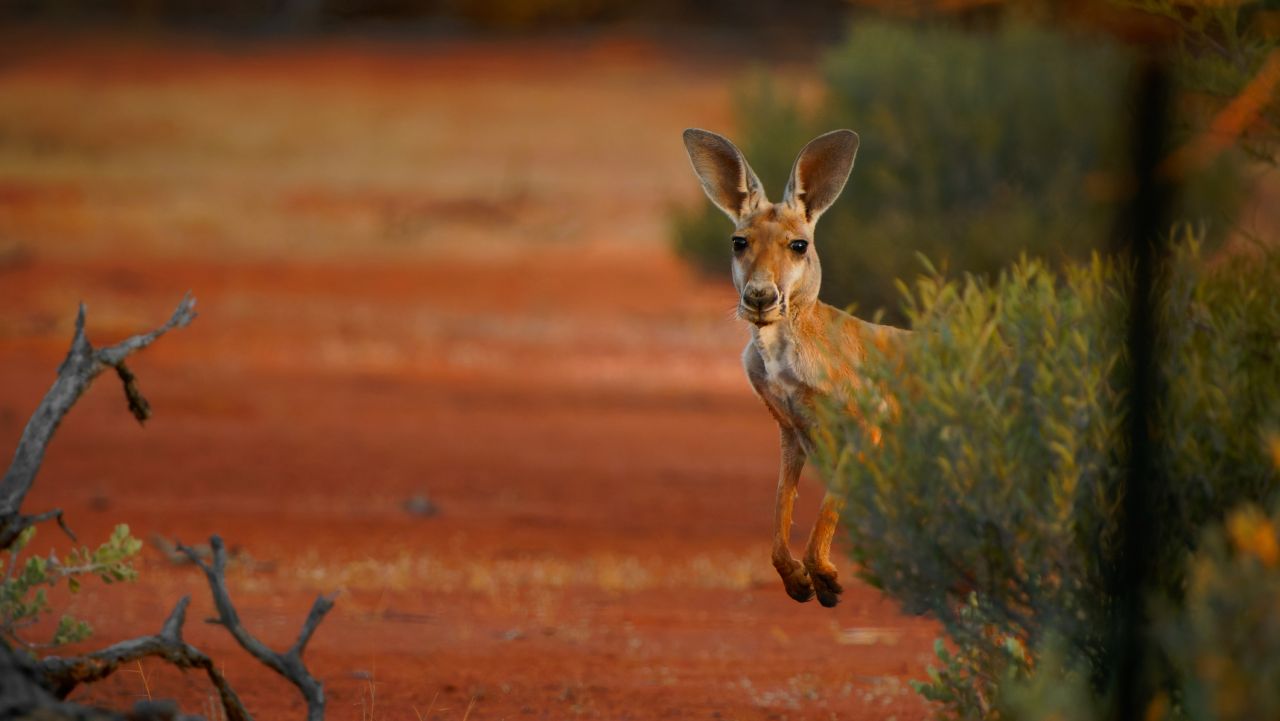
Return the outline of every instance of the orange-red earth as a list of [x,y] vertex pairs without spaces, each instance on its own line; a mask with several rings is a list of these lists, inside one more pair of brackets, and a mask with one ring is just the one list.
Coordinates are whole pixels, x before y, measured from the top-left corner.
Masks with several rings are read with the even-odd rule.
[[[732,54],[700,53],[626,36],[529,41],[329,42],[248,45],[11,33],[0,50],[0,447],[12,448],[65,353],[77,303],[86,303],[90,340],[101,345],[161,323],[187,290],[198,296],[200,317],[130,362],[156,414],[144,428],[130,419],[116,378],[104,374],[61,425],[25,510],[61,507],[82,541],[96,544],[120,521],[145,541],[137,581],[53,594],[54,606],[93,623],[92,647],[155,631],[182,594],[193,596],[186,638],[213,655],[258,719],[302,718],[296,691],[243,653],[222,629],[202,623],[213,612],[202,574],[162,553],[166,542],[200,543],[216,532],[234,549],[228,584],[247,626],[274,647],[287,647],[317,593],[338,593],[305,658],[325,684],[330,719],[725,719],[924,718],[929,710],[906,686],[928,665],[936,625],[905,615],[841,564],[847,593],[834,611],[788,600],[767,559],[778,448],[775,427],[742,378],[737,359],[747,331],[731,318],[734,295],[724,279],[700,278],[674,257],[667,242],[671,208],[703,202],[678,139],[689,124],[731,131],[731,90],[739,79]],[[176,698],[188,712],[207,713],[214,696],[206,680],[150,659],[73,694],[75,701],[121,707],[143,697]],[[816,481],[803,481],[795,542],[801,542],[821,493]],[[808,67],[798,62],[771,71],[811,97]],[[32,549],[67,548],[55,527],[42,527]]]

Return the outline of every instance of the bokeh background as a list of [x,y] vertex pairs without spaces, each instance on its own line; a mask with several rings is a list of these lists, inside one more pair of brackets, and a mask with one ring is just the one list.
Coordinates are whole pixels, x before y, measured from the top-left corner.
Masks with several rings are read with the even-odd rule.
[[[198,297],[200,318],[131,362],[156,415],[143,429],[126,415],[118,388],[104,378],[64,422],[28,506],[61,506],[81,538],[94,542],[122,521],[146,542],[137,582],[54,594],[57,605],[94,624],[93,646],[152,631],[181,594],[194,594],[194,619],[210,608],[200,575],[172,559],[171,544],[221,533],[236,550],[230,584],[248,624],[284,646],[317,592],[342,592],[308,654],[330,693],[330,718],[926,718],[929,709],[905,682],[921,676],[939,631],[853,579],[838,610],[794,605],[782,592],[767,559],[777,455],[776,430],[741,376],[738,357],[748,332],[733,319],[726,220],[703,200],[679,139],[684,127],[705,127],[737,139],[775,197],[802,142],[830,127],[853,127],[863,142],[846,195],[818,228],[828,301],[903,322],[897,281],[932,271],[992,273],[1025,252],[1057,263],[1104,247],[1123,184],[1126,79],[1134,52],[1167,31],[1108,3],[1000,2],[620,2],[613,0],[304,0],[257,2],[20,0],[0,5],[0,447],[12,447],[64,354],[81,301],[95,344],[157,326],[186,291]],[[1188,172],[1179,216],[1198,226],[1211,249],[1245,243],[1277,226],[1274,184],[1234,145]],[[189,639],[213,654],[261,719],[300,715],[292,691],[254,665],[219,629],[190,624]],[[191,711],[211,708],[205,681],[151,662],[77,693],[77,700],[121,706],[143,696],[176,697]],[[820,487],[804,481],[796,541],[813,518]],[[45,528],[32,548],[66,547]]]

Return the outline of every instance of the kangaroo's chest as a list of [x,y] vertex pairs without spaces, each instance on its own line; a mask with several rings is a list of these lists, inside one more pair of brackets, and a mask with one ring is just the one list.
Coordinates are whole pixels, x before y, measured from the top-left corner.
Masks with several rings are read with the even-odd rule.
[[817,367],[816,359],[789,335],[773,325],[758,329],[753,340],[756,351],[763,362],[763,373],[757,384],[756,390],[775,413],[783,417],[796,427],[805,428],[811,423],[815,397],[823,393],[824,382]]

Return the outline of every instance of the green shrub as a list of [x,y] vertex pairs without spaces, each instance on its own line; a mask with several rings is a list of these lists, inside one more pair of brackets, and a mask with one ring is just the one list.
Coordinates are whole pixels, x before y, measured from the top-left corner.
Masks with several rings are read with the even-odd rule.
[[[905,311],[915,331],[907,340],[901,367],[869,350],[866,392],[854,392],[860,412],[883,430],[883,442],[873,446],[860,423],[833,411],[826,414],[816,465],[848,505],[843,515],[861,575],[915,612],[936,616],[957,648],[919,689],[949,718],[987,718],[1009,679],[1028,680],[1037,654],[1010,650],[1055,648],[1055,667],[1102,690],[1113,675],[1106,634],[1113,604],[1107,575],[1115,566],[1124,464],[1123,317],[1126,273],[1104,261],[1068,265],[1058,277],[1042,261],[1022,259],[991,283],[972,276],[956,282],[934,276],[921,279],[907,296]],[[1152,542],[1152,594],[1179,604],[1185,582],[1185,557],[1203,530],[1241,502],[1271,503],[1280,481],[1262,434],[1280,426],[1280,299],[1270,288],[1280,273],[1280,254],[1220,261],[1209,270],[1185,230],[1159,300],[1163,334],[1159,342],[1164,400],[1157,417],[1160,479],[1151,510],[1160,530]],[[883,393],[896,400],[896,408],[881,410]]]
[[[1117,141],[1126,119],[1119,99],[1127,84],[1128,57],[1110,45],[1023,26],[1009,26],[988,35],[863,21],[823,61],[824,101],[811,114],[762,77],[738,93],[734,138],[775,199],[779,197],[796,153],[809,138],[835,127],[850,127],[862,135],[856,166],[841,200],[822,218],[817,236],[824,269],[823,300],[841,306],[853,303],[868,311],[884,307],[891,320],[902,321],[894,281],[915,274],[917,252],[956,272],[992,274],[1022,254],[1058,261],[1087,258],[1111,227],[1115,181],[1109,175],[1125,157]],[[675,213],[673,232],[676,250],[699,266],[723,274],[729,265],[728,225],[715,209],[708,204]],[[1179,217],[1205,221],[1220,229],[1233,210],[1236,184],[1231,162],[1224,162],[1191,193]]]

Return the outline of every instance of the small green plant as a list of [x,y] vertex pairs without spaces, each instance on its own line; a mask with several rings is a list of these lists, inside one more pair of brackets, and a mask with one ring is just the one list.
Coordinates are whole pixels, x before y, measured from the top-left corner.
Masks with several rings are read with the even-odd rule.
[[21,559],[22,552],[35,537],[36,527],[27,528],[7,552],[8,559],[4,562],[4,579],[0,586],[0,638],[9,645],[34,650],[51,648],[87,639],[93,632],[87,621],[63,614],[48,642],[30,642],[21,633],[37,623],[52,610],[46,590],[59,586],[64,580],[70,593],[79,592],[82,577],[96,576],[105,583],[134,580],[137,574],[133,566],[133,559],[141,549],[141,541],[131,536],[127,524],[116,525],[109,538],[95,550],[80,546],[61,558],[51,552],[47,557],[33,556]]
[[[942,639],[935,640],[934,653],[940,665],[927,667],[928,681],[912,680],[910,686],[923,697],[944,707],[961,708],[981,717],[990,717],[996,700],[988,697],[984,688],[988,679],[1016,680],[1026,677],[1031,669],[1031,657],[1017,636],[1006,634],[992,628],[995,643],[989,647],[969,645],[950,650]],[[958,616],[967,623],[979,619],[980,609],[976,593],[971,595],[958,609]]]

